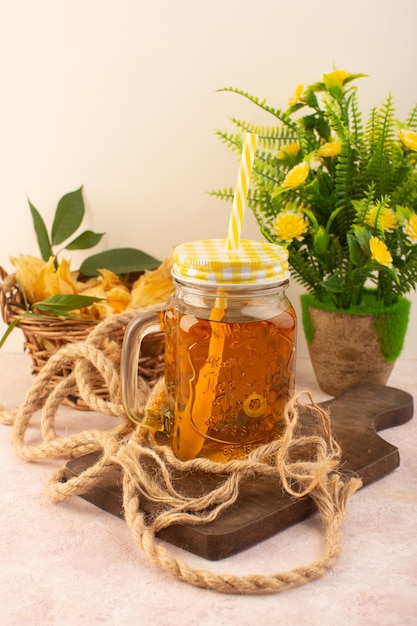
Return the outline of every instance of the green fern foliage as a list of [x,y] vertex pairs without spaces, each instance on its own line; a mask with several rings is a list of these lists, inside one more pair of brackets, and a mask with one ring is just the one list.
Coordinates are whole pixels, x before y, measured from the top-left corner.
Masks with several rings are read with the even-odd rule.
[[[216,130],[219,139],[240,158],[245,133],[254,133],[259,137],[247,202],[257,221],[263,237],[288,249],[290,267],[296,279],[319,300],[330,299],[336,308],[347,309],[360,304],[366,288],[373,285],[378,299],[390,305],[417,285],[417,104],[403,123],[396,120],[394,98],[390,94],[381,105],[373,107],[364,125],[360,108],[356,81],[366,75],[334,70],[307,87],[298,85],[286,109],[270,106],[266,101],[237,88],[229,87],[218,90],[242,97],[273,119],[272,125],[262,125],[231,117],[233,131]],[[211,191],[212,196],[227,202],[233,202],[233,189]]]

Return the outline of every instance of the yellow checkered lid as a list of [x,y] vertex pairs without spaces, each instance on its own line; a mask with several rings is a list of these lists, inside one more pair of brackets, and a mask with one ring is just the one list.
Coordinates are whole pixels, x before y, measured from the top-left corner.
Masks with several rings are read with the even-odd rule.
[[207,283],[215,285],[243,285],[276,283],[285,281],[289,279],[288,260],[288,253],[286,249],[280,246],[266,242],[247,240],[241,240],[236,250],[227,250],[225,239],[208,239],[184,243],[174,248],[173,258],[174,262],[172,273],[175,278],[194,283]]

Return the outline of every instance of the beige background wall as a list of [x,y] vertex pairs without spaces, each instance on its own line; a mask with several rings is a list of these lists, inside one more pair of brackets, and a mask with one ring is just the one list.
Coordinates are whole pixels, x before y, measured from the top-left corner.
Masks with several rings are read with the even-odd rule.
[[[344,3],[333,0],[286,2],[275,0],[147,0],[0,0],[0,265],[11,271],[10,256],[22,253],[38,254],[26,197],[30,198],[50,225],[57,201],[64,193],[84,185],[87,214],[84,226],[107,233],[102,247],[136,246],[162,259],[176,243],[202,237],[225,236],[230,206],[209,197],[206,191],[235,184],[237,162],[215,136],[214,128],[229,128],[229,116],[258,119],[254,109],[234,95],[214,92],[223,86],[235,86],[268,99],[271,105],[284,108],[297,82],[311,82],[335,67],[370,74],[360,85],[360,98],[364,112],[383,101],[390,90],[394,94],[399,117],[404,117],[417,99],[416,67],[417,45],[416,31],[417,3],[413,0],[381,1],[354,0]],[[417,295],[413,294],[412,316],[403,358],[417,357]],[[243,237],[260,237],[251,214],[246,214]],[[8,340],[3,350],[21,350],[20,330]],[[293,284],[289,295],[298,309],[299,289]],[[300,331],[299,354],[306,355],[305,339]],[[79,259],[73,254],[75,268]]]

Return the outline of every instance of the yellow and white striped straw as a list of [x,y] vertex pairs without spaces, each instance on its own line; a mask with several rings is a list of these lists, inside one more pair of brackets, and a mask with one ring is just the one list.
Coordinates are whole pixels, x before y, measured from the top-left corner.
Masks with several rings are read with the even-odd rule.
[[226,248],[229,250],[236,250],[239,246],[242,226],[246,202],[255,154],[257,142],[257,135],[252,133],[247,133],[245,136],[235,190],[232,209],[226,241]]

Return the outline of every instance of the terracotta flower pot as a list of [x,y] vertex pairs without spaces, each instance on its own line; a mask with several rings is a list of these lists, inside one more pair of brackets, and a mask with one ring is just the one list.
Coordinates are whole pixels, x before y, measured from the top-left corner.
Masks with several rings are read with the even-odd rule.
[[[321,303],[315,301],[311,295],[305,294],[301,298],[303,324],[313,369],[319,385],[324,392],[336,396],[354,386],[364,384],[386,384],[396,361],[402,349],[406,333],[410,306],[410,302],[404,298],[391,308],[383,308],[379,311],[369,312],[348,311],[343,312],[321,308]],[[371,300],[369,309],[376,309]]]

